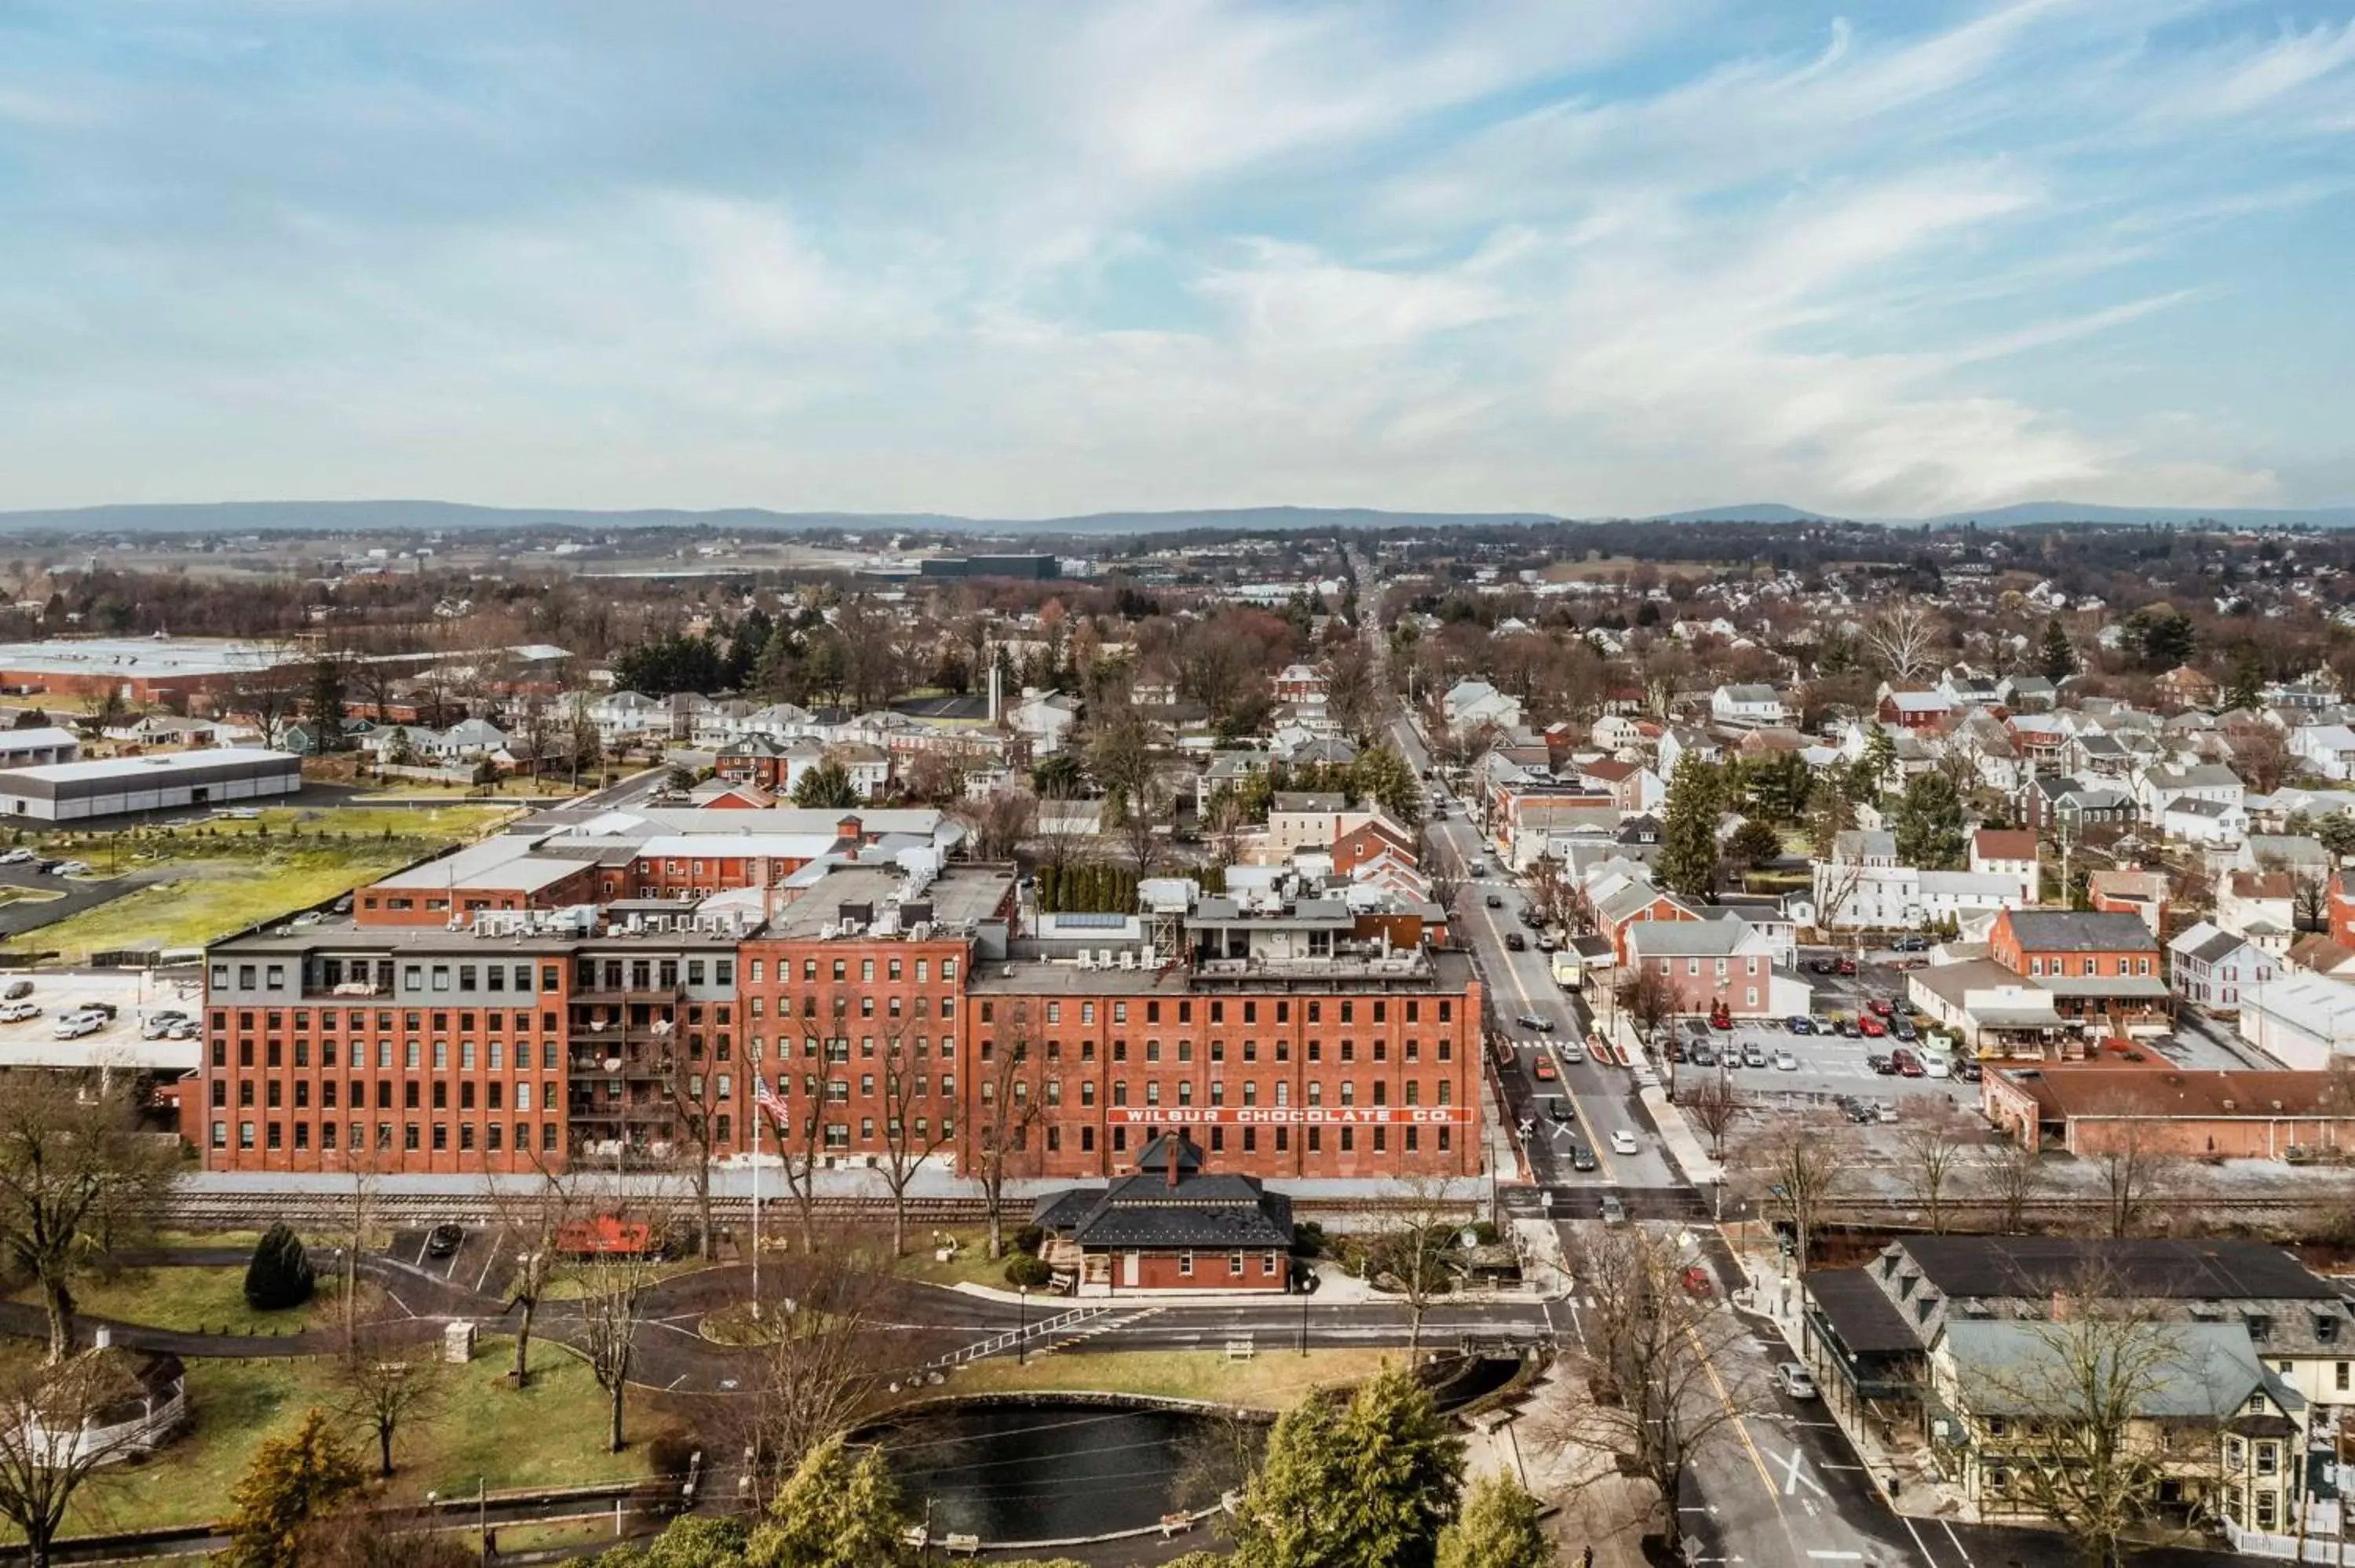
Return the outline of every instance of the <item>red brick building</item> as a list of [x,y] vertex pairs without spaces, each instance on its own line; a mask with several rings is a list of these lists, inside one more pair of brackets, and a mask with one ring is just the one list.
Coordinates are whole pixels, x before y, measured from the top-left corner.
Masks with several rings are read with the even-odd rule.
[[[969,1174],[996,1149],[1017,1176],[1113,1177],[1125,1172],[1154,1133],[1189,1128],[1218,1165],[1248,1175],[1313,1177],[1477,1173],[1480,994],[1466,957],[1388,942],[1382,918],[1317,898],[1204,899],[1121,947],[1067,951],[1018,939],[1010,869],[835,863],[821,875],[707,897],[630,897],[543,910],[529,902],[585,874],[636,887],[636,851],[576,863],[552,853],[510,863],[561,874],[542,886],[492,887],[479,868],[430,912],[406,873],[362,894],[354,918],[257,929],[216,945],[208,956],[205,1065],[182,1107],[182,1128],[208,1170],[528,1171],[538,1159],[662,1160],[703,1147],[723,1160],[751,1152],[753,1095],[765,1081],[783,1103],[763,1134],[763,1154],[850,1166],[937,1158]],[[724,865],[724,842],[685,859]]]
[[2171,998],[2164,978],[2162,957],[2157,938],[2137,915],[2092,911],[2006,910],[1989,931],[1989,959],[2008,969],[2034,980],[2053,994],[2055,1010],[2064,1018],[2109,1024],[2115,1031],[2167,1020]]

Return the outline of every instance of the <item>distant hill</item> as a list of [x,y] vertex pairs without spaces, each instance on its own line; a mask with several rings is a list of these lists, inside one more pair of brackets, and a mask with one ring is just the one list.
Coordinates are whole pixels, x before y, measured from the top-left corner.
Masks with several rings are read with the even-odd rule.
[[1671,523],[1739,523],[1800,524],[1841,521],[1825,514],[1777,503],[1762,503],[1700,509],[1650,516],[1643,521]]
[[1203,529],[1273,530],[1404,528],[1511,524],[1557,520],[1545,513],[1422,513],[1359,508],[1272,507],[1110,513],[1033,519],[988,519],[934,514],[788,513],[759,508],[618,510],[489,507],[426,500],[116,504],[69,509],[0,512],[0,533],[57,531],[111,534],[459,530],[550,526],[599,530],[692,525],[709,528],[787,531],[830,529],[866,532],[908,529],[1022,534],[1117,535]]
[[2355,506],[2305,508],[2268,508],[2131,507],[2059,502],[2036,502],[1976,511],[1958,512],[1922,520],[1929,525],[1957,525],[1970,521],[1994,528],[2080,523],[2123,524],[2215,523],[2230,526],[2278,526],[2302,524],[2328,528],[2355,527]]
[[[1279,531],[1492,527],[1560,521],[1567,514],[1539,512],[1397,512],[1370,508],[1259,507],[1111,512],[1034,519],[983,518],[929,513],[781,512],[762,508],[613,510],[492,507],[435,501],[397,500],[114,504],[81,508],[0,512],[0,534],[50,532],[90,535],[229,534],[303,531],[366,533],[567,527],[590,531],[688,526],[724,530],[792,532],[827,529],[860,533],[913,530],[1017,535],[1128,535],[1194,530]],[[2211,521],[2229,526],[2304,524],[2325,527],[2355,527],[2355,506],[2288,509],[2108,506],[2046,501],[1920,519],[1885,517],[1867,520],[1895,527],[1976,523],[1992,528],[2081,522],[2122,524]],[[1642,522],[1785,524],[1841,521],[1827,514],[1778,503],[1753,503],[1657,514]]]

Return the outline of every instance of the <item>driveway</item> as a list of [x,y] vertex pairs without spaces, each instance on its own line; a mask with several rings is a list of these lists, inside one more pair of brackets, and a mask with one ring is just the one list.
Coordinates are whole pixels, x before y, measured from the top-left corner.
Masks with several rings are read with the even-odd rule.
[[148,867],[98,880],[80,880],[41,874],[21,865],[0,866],[0,885],[58,893],[62,895],[46,900],[16,900],[0,906],[0,939],[39,929],[86,910],[112,901],[150,884],[167,879],[175,874],[167,868]]

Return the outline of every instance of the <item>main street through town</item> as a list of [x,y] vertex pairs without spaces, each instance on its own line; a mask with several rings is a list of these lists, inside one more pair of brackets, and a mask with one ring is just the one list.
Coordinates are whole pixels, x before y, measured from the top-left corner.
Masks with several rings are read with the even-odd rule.
[[[1678,1506],[1677,1527],[1692,1562],[1760,1568],[1839,1568],[1904,1563],[1915,1568],[2001,1568],[2068,1559],[2060,1538],[2041,1532],[1961,1526],[1892,1510],[1819,1399],[1793,1397],[1775,1383],[1775,1368],[1796,1355],[1773,1318],[1734,1307],[1729,1296],[1746,1283],[1731,1248],[1708,1220],[1712,1194],[1697,1192],[1670,1159],[1628,1067],[1593,1058],[1583,1047],[1594,1027],[1587,1000],[1561,987],[1521,919],[1528,895],[1508,863],[1480,834],[1478,806],[1450,792],[1424,825],[1426,849],[1438,869],[1460,874],[1464,885],[1450,912],[1455,937],[1470,950],[1498,1033],[1512,1043],[1497,1062],[1497,1086],[1526,1170],[1499,1196],[1508,1214],[1553,1224],[1565,1257],[1578,1257],[1580,1234],[1600,1225],[1604,1196],[1618,1198],[1628,1221],[1674,1234],[1710,1272],[1716,1297],[1742,1326],[1707,1348],[1707,1383],[1729,1418],[1695,1457]],[[1544,1328],[1566,1351],[1582,1345],[1590,1300],[1573,1276],[1546,1309]],[[1392,741],[1428,787],[1436,777],[1429,748],[1409,713],[1390,718]],[[1524,1329],[1525,1310],[1502,1306],[1474,1309],[1490,1335]],[[1367,635],[1380,690],[1389,691],[1387,637],[1369,616]],[[1449,1316],[1447,1333],[1476,1333]],[[1592,1170],[1577,1170],[1579,1150],[1592,1155]],[[1351,556],[1361,583],[1369,580],[1362,557]],[[1179,1331],[1180,1319],[1161,1324],[1160,1333]]]

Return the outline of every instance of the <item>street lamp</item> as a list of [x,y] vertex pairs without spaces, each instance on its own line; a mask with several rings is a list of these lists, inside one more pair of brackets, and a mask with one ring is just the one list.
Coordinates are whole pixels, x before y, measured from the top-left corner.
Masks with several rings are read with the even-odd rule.
[[1020,1312],[1018,1331],[1018,1365],[1027,1365],[1027,1327],[1028,1318],[1027,1308],[1028,1287],[1025,1285],[1017,1287]]

